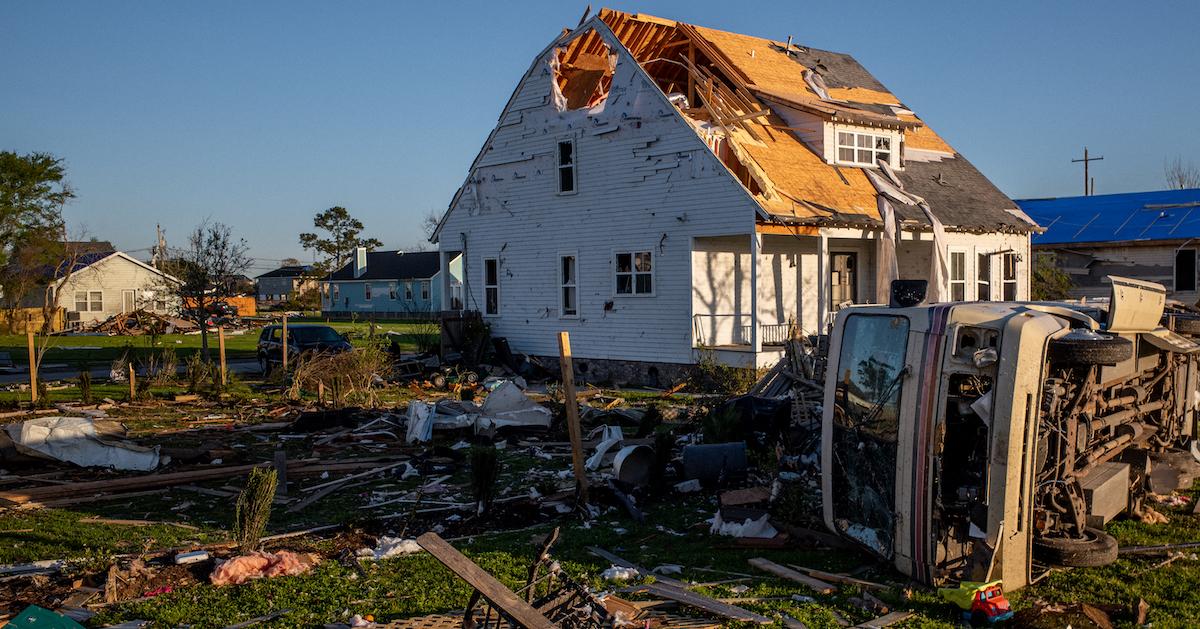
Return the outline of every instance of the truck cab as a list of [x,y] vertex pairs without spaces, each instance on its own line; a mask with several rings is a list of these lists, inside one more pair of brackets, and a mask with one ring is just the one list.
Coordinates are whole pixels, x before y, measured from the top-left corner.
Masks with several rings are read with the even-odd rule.
[[1010,592],[1030,582],[1038,565],[1100,565],[1116,559],[1116,543],[1099,527],[1138,496],[1147,465],[1137,466],[1138,456],[1170,449],[1187,449],[1196,430],[1198,344],[1162,325],[1165,289],[1145,282],[1115,278],[1113,297],[1099,305],[1022,302],[974,302],[851,307],[840,311],[831,331],[823,406],[822,469],[823,514],[827,527],[893,564],[899,571],[927,584],[1001,580]]

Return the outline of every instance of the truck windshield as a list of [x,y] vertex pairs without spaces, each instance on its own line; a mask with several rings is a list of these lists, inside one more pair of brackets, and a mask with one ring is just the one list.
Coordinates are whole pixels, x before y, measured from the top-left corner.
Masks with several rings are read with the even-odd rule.
[[901,386],[904,376],[909,323],[905,317],[861,314],[848,316],[844,325],[838,362],[829,377],[836,377],[832,438],[832,505],[835,524],[846,534],[887,559],[892,555],[895,518],[895,484]]

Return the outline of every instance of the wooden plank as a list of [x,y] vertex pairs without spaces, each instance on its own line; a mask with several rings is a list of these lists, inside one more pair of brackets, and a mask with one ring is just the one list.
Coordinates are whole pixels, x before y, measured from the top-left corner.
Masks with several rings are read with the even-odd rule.
[[552,622],[506,587],[491,575],[486,572],[435,533],[429,532],[418,537],[416,541],[419,545],[479,592],[495,607],[525,627],[532,629],[550,629],[555,626]]
[[794,581],[804,585],[822,594],[831,594],[835,588],[830,584],[814,578],[792,569],[775,563],[764,558],[752,558],[747,561],[751,566],[779,577]]
[[885,591],[891,588],[882,584],[871,582],[840,574],[826,572],[789,563],[789,567],[796,569],[813,577],[824,581],[854,585],[864,588],[879,591]]
[[862,623],[855,627],[871,629],[879,629],[893,625],[906,619],[914,614],[910,611],[899,611],[889,613],[885,615]]
[[588,484],[581,443],[582,439],[575,387],[573,365],[568,331],[561,331],[558,336],[563,383],[564,401],[572,450],[573,468],[579,494],[579,501],[586,505],[588,501]]
[[692,592],[677,586],[656,582],[642,587],[651,594],[727,618],[740,621],[761,624],[774,624],[774,619]]
[[32,329],[31,318],[27,317],[26,323],[27,343],[28,347],[30,380],[31,402],[36,404],[38,400],[37,380],[38,376],[38,367],[36,357],[34,334]]

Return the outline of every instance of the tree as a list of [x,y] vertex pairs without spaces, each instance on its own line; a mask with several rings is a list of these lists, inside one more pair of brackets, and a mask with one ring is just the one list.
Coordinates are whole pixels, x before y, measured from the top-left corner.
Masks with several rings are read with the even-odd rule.
[[1052,253],[1039,253],[1035,255],[1031,284],[1031,296],[1034,301],[1052,301],[1065,299],[1069,297],[1073,283],[1069,275],[1056,264],[1056,256]]
[[[44,287],[43,299],[37,301],[46,316],[58,305],[47,281],[72,271],[79,252],[67,251],[65,222],[62,215],[62,207],[76,195],[65,179],[65,169],[61,160],[49,154],[36,152],[22,155],[9,151],[0,151],[0,290],[3,294],[3,305],[9,316],[8,326],[11,333],[18,308],[34,302],[33,291]],[[50,326],[50,317],[45,316],[43,328]]]
[[1182,157],[1178,156],[1164,163],[1164,174],[1169,189],[1185,189],[1200,188],[1200,170],[1191,162],[1184,163]]
[[210,223],[206,220],[196,227],[187,240],[187,247],[167,263],[167,272],[177,279],[179,283],[171,282],[159,288],[177,296],[182,317],[197,324],[201,332],[201,347],[204,358],[209,359],[207,320],[216,312],[218,306],[238,292],[238,278],[252,262],[247,254],[248,246],[244,239],[234,239],[230,227],[221,223]]
[[362,222],[352,217],[345,207],[336,206],[317,214],[313,222],[316,228],[325,232],[329,235],[323,238],[316,233],[301,233],[299,237],[300,243],[305,249],[314,251],[324,258],[315,265],[318,274],[322,276],[335,271],[348,262],[356,247],[364,247],[370,250],[381,247],[383,243],[374,238],[363,238],[359,236],[364,227]]

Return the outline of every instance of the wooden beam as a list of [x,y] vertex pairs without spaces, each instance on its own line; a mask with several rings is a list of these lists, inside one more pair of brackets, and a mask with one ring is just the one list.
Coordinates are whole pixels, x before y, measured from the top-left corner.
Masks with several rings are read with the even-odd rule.
[[818,235],[819,227],[808,225],[800,225],[768,224],[758,223],[755,227],[756,232],[762,234],[792,235],[799,236],[814,236]]
[[751,566],[781,578],[787,579],[801,584],[821,594],[831,594],[836,589],[830,584],[814,578],[792,569],[775,563],[764,558],[752,558],[747,561]]
[[724,121],[726,123],[738,123],[760,117],[770,115],[771,111],[768,109],[763,109],[756,111],[731,118]]
[[429,532],[417,537],[417,543],[445,566],[475,589],[497,609],[527,629],[552,629],[556,625],[508,588],[469,559],[435,533]]
[[735,620],[760,624],[774,624],[774,619],[717,600],[688,590],[681,587],[656,582],[642,587],[651,594],[730,619]]
[[578,498],[581,503],[586,505],[588,501],[588,484],[581,443],[582,439],[574,377],[572,356],[568,331],[561,331],[558,336],[565,408],[571,442],[574,473],[577,483]]

